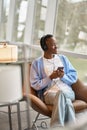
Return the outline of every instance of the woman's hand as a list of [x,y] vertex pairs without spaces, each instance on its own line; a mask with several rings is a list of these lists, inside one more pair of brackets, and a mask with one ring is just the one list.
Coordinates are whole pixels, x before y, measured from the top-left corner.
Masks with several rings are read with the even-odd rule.
[[54,72],[49,76],[51,80],[57,78],[62,78],[64,74],[64,73],[63,69],[57,69],[56,71],[52,71]]
[[64,73],[63,69],[58,69],[57,72],[58,77],[61,78],[63,77]]

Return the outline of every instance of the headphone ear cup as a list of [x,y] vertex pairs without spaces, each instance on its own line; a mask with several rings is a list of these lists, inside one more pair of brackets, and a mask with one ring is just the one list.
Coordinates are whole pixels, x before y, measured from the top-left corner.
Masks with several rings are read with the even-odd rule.
[[46,44],[44,44],[43,48],[44,46],[44,51],[46,51],[48,49]]
[[45,37],[42,37],[41,40],[41,46],[44,51],[46,51],[48,48],[45,41]]

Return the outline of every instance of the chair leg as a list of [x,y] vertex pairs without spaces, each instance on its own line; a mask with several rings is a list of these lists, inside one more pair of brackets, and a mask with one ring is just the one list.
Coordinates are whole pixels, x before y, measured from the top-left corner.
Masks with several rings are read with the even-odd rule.
[[38,130],[39,125],[37,128],[36,121],[39,120],[37,121],[42,120],[44,121],[41,121],[40,126],[41,128],[46,129],[47,129],[47,122],[43,120],[48,119],[50,118],[48,117],[39,118],[40,113],[39,112],[36,116],[35,120],[33,122],[32,128],[36,130]]
[[40,114],[41,113],[38,113],[34,121],[32,122],[35,123],[36,123],[37,120]]
[[39,112],[36,116],[35,120],[33,121],[32,128],[34,130],[38,130],[36,123],[36,121],[37,121],[40,114]]
[[28,116],[30,116],[29,103],[28,98],[26,101],[26,105],[27,111],[26,109],[27,113],[27,122],[28,128],[27,129],[29,130],[30,128],[30,117]]
[[28,98],[24,101],[26,101],[26,113],[27,123],[28,127],[23,130],[30,130],[31,129],[30,125],[31,127],[30,122],[30,114],[29,103],[29,99]]
[[12,124],[11,113],[11,109],[9,104],[8,106],[8,110],[9,122],[10,130],[12,130]]
[[18,129],[21,130],[22,130],[21,125],[21,120],[20,109],[20,105],[18,101],[17,104],[17,110],[18,122]]

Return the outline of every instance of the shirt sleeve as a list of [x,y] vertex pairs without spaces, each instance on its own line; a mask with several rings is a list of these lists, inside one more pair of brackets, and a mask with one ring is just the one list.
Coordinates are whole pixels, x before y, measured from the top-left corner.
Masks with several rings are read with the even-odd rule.
[[[41,64],[36,63],[36,61],[34,61],[31,66],[30,73],[30,81],[31,87],[32,87],[36,90],[40,90],[46,87],[50,84],[51,84],[51,80],[45,73],[43,69],[41,71]],[[38,64],[38,65],[37,66],[37,64]]]
[[66,56],[63,56],[62,61],[63,59],[64,69],[64,75],[61,79],[61,80],[70,86],[77,81],[77,72],[75,68],[73,66],[69,60]]

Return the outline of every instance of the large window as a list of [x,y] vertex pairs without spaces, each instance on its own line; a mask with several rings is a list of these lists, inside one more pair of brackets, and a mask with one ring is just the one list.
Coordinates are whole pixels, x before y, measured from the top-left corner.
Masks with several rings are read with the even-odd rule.
[[[87,54],[87,17],[87,0],[60,0],[58,3],[57,13],[56,14],[55,31],[55,35],[57,39],[60,50],[64,50],[74,52],[76,53]],[[77,69],[79,78],[83,80],[83,81],[87,83],[87,61],[86,59],[76,58],[69,57],[75,68]]]
[[[29,41],[28,39],[30,39],[30,33],[31,33],[32,38],[29,44],[34,44],[38,45],[39,44],[39,40],[42,35],[46,33],[51,33],[55,35],[59,44],[61,49],[74,51],[75,52],[79,51],[78,52],[86,54],[87,52],[87,17],[87,0],[41,0],[0,0],[0,40],[8,40],[16,42],[20,42]],[[29,29],[29,36],[27,38],[25,34],[27,32],[28,32]],[[29,17],[29,21],[28,22],[28,17]],[[32,25],[32,28],[29,28],[31,27]],[[26,39],[28,40],[23,40]],[[25,29],[26,27],[26,31]]]
[[[64,50],[69,51],[76,53],[87,54],[87,4],[87,0],[0,0],[0,41],[7,40],[16,43],[16,42],[25,44],[29,45],[29,50],[27,54],[30,57],[37,57],[41,55],[42,53],[40,48],[39,50],[39,41],[41,36],[48,33],[55,34],[53,35],[57,38],[57,42],[60,50]],[[84,59],[74,58],[72,61],[72,57],[69,57],[70,59],[73,63],[78,71],[79,76],[82,80],[86,81],[87,76],[86,59],[82,60]]]

